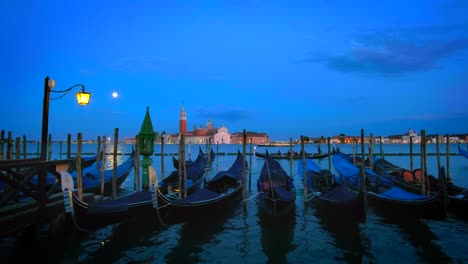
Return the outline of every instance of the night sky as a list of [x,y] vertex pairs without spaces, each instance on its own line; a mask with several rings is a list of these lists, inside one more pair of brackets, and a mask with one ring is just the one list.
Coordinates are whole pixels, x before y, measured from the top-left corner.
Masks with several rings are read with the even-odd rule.
[[[55,90],[62,90],[81,82],[92,95],[90,105],[78,106],[73,95],[80,89],[75,89],[61,99],[50,101],[49,133],[56,139],[66,139],[67,134],[83,133],[83,139],[94,139],[99,135],[113,135],[114,128],[119,128],[120,138],[133,137],[139,132],[148,105],[154,128],[158,132],[177,133],[181,106],[186,106],[188,130],[205,125],[210,119],[216,127],[226,126],[231,133],[245,130],[268,133],[272,140],[286,140],[304,135],[312,137],[359,134],[362,127],[367,134],[382,135],[404,134],[410,127],[418,132],[424,128],[428,134],[468,133],[468,1],[333,1],[264,1],[258,0],[208,1],[24,1],[1,0],[0,30],[1,36],[2,121],[0,129],[12,132],[15,137],[25,135],[30,139],[40,139],[44,82],[46,75],[55,80]],[[119,93],[117,98],[112,97],[113,92]]]

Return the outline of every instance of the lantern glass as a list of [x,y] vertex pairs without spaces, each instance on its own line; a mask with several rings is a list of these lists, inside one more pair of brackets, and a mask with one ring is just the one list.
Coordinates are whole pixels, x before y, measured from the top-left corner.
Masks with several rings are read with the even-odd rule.
[[76,97],[78,102],[78,104],[82,105],[86,105],[88,104],[90,99],[91,93],[85,92],[86,91],[81,91],[76,93]]

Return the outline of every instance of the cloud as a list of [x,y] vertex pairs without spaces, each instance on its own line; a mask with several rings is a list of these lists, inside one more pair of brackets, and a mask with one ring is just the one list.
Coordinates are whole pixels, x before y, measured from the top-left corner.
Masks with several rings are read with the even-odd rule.
[[[428,70],[439,67],[441,61],[444,59],[468,49],[468,37],[464,38],[460,38],[460,32],[464,33],[468,33],[468,27],[465,24],[461,25],[448,25],[427,27],[391,29],[377,32],[368,32],[358,35],[355,39],[351,40],[351,45],[344,51],[339,54],[332,54],[316,52],[302,61],[303,62],[323,64],[330,69],[341,72],[349,73],[376,74],[391,76],[400,76],[408,73]],[[441,33],[445,31],[445,35]]]

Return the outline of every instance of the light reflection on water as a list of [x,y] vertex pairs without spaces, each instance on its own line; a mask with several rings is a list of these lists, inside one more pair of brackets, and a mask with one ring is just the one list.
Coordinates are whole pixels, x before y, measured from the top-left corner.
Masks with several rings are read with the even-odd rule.
[[[165,227],[156,227],[150,222],[128,222],[110,226],[79,236],[71,236],[64,245],[64,255],[59,259],[63,262],[89,262],[124,263],[129,262],[162,263],[195,263],[199,262],[234,263],[282,263],[286,262],[299,263],[309,262],[332,263],[382,263],[406,261],[424,263],[467,262],[468,256],[465,247],[468,230],[465,220],[461,220],[452,215],[444,220],[418,219],[403,219],[381,214],[370,208],[366,224],[334,223],[322,219],[315,209],[304,205],[301,178],[297,173],[298,160],[294,160],[291,168],[288,160],[279,160],[286,172],[292,171],[296,186],[298,190],[295,215],[289,222],[272,224],[264,222],[258,214],[256,199],[247,200],[245,209],[241,204],[223,214],[214,212],[197,221]],[[451,156],[451,174],[457,184],[468,187],[468,180],[465,176],[468,166],[468,161],[460,156]],[[264,160],[253,156],[252,163],[247,155],[251,174],[251,189],[247,193],[248,198],[256,194],[256,181]],[[218,155],[207,177],[212,177],[219,171],[229,168],[236,156],[232,155]],[[387,160],[404,167],[409,165],[409,156],[387,156]],[[408,145],[384,145],[385,152],[390,153],[408,152]],[[131,151],[132,146],[121,144],[118,151],[126,155],[117,155],[117,164],[122,163]],[[218,145],[219,152],[236,153],[239,148],[242,152],[242,145]],[[165,176],[174,170],[171,155],[164,156]],[[428,168],[430,173],[436,173],[436,156],[428,156]],[[161,156],[151,156],[153,166],[161,176]],[[133,171],[123,186],[130,191],[133,187]],[[165,153],[177,153],[177,145],[165,145]],[[352,145],[340,145],[341,152],[352,153]],[[323,168],[328,168],[328,160],[315,160]],[[306,152],[316,152],[316,145],[306,145]],[[191,157],[198,151],[198,146],[191,145]],[[285,152],[290,148],[267,148],[271,153],[280,149]],[[112,169],[112,155],[108,155],[107,167]],[[415,168],[419,165],[419,157],[414,157]],[[456,145],[451,145],[451,152],[456,153]],[[87,147],[96,153],[96,145]],[[108,145],[107,152],[112,154],[112,146]],[[6,248],[12,243],[3,241]],[[299,146],[295,145],[294,150],[299,151]],[[260,152],[266,149],[256,147]],[[156,145],[156,153],[161,145]],[[429,153],[434,151],[428,146]],[[206,151],[204,144],[201,150]],[[322,145],[322,151],[327,148]]]

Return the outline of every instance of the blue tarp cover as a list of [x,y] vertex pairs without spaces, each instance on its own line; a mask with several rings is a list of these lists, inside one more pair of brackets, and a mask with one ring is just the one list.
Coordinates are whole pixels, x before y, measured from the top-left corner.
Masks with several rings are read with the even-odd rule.
[[380,194],[379,195],[379,196],[393,199],[406,200],[421,200],[426,199],[429,197],[427,196],[421,195],[409,192],[397,187],[393,187]]

